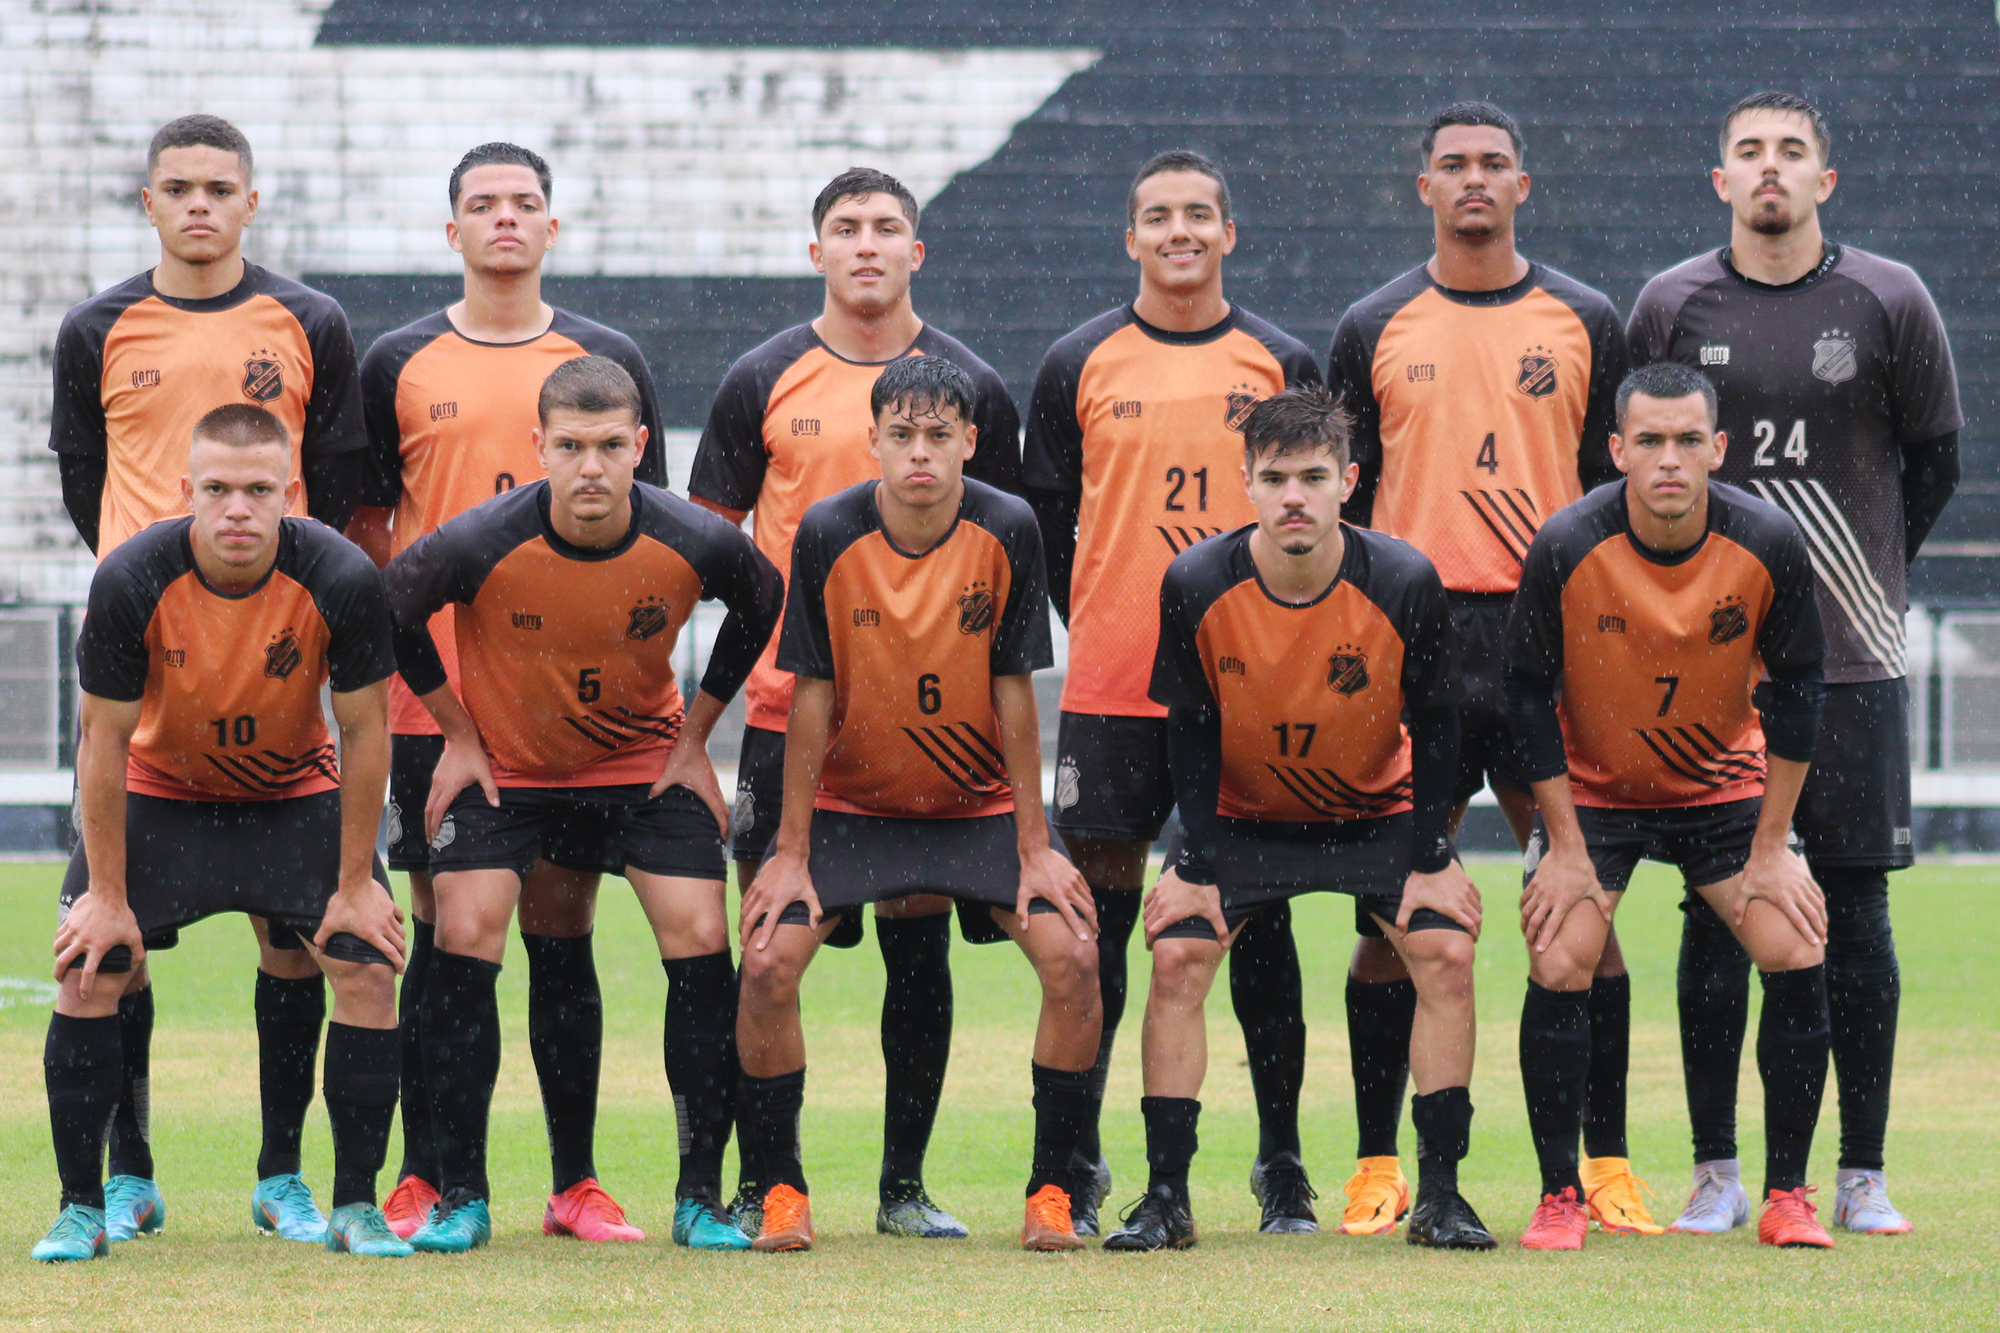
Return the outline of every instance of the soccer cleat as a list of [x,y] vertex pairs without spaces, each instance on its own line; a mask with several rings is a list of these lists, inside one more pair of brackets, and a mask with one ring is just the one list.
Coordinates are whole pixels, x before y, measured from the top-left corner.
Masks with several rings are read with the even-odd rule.
[[879,1234],[928,1239],[960,1239],[968,1237],[969,1231],[962,1223],[939,1207],[919,1186],[915,1197],[892,1202],[883,1200],[878,1206],[876,1229]]
[[1286,1152],[1253,1164],[1250,1176],[1250,1190],[1262,1209],[1260,1232],[1264,1234],[1315,1234],[1319,1228],[1312,1201],[1318,1197],[1297,1154]]
[[1343,1187],[1347,1200],[1342,1219],[1335,1229],[1339,1233],[1353,1235],[1389,1234],[1410,1209],[1410,1191],[1397,1157],[1373,1157],[1358,1159],[1356,1172]]
[[1026,1199],[1021,1245],[1024,1250],[1040,1252],[1057,1252],[1078,1250],[1084,1248],[1084,1241],[1074,1231],[1070,1196],[1056,1185],[1047,1184]]
[[1761,1243],[1787,1248],[1833,1248],[1832,1238],[1816,1218],[1816,1206],[1805,1197],[1814,1192],[1812,1186],[1802,1186],[1791,1191],[1769,1190],[1763,1215],[1759,1218],[1758,1235]]
[[1451,1250],[1486,1251],[1496,1248],[1497,1242],[1468,1203],[1457,1191],[1440,1189],[1427,1195],[1421,1192],[1409,1216],[1406,1238],[1409,1244]]
[[1852,1232],[1880,1235],[1904,1234],[1913,1230],[1913,1224],[1890,1202],[1884,1172],[1880,1170],[1842,1168],[1838,1170],[1834,1219],[1837,1226]]
[[46,1235],[31,1248],[31,1259],[46,1263],[81,1261],[107,1256],[109,1252],[104,1210],[83,1205],[72,1204],[64,1208]]
[[1741,1184],[1738,1164],[1735,1158],[1695,1164],[1692,1191],[1687,1206],[1668,1230],[1680,1234],[1721,1234],[1748,1224],[1751,1214],[1748,1198]]
[[1644,1202],[1648,1190],[1645,1182],[1632,1173],[1628,1159],[1611,1157],[1580,1160],[1579,1170],[1589,1215],[1604,1231],[1622,1234],[1661,1235],[1666,1230],[1654,1222]]
[[1526,1230],[1519,1239],[1520,1247],[1533,1250],[1582,1250],[1591,1215],[1579,1200],[1573,1187],[1565,1186],[1559,1194],[1544,1194]]
[[382,1211],[374,1205],[357,1203],[336,1207],[328,1219],[325,1244],[329,1252],[353,1254],[364,1257],[404,1258],[414,1254],[414,1247],[392,1230]]
[[766,1193],[761,1210],[763,1223],[760,1233],[752,1242],[752,1248],[761,1252],[806,1251],[812,1249],[813,1237],[809,1199],[806,1194],[788,1185],[780,1184],[771,1187]]
[[764,1190],[748,1180],[740,1183],[737,1193],[726,1211],[741,1231],[753,1237],[761,1233],[763,1224]]
[[292,1172],[259,1179],[253,1192],[251,1211],[253,1224],[264,1234],[274,1234],[284,1239],[308,1243],[324,1243],[326,1232],[326,1219],[318,1210],[309,1187],[300,1175]]
[[131,1175],[114,1175],[105,1184],[106,1205],[104,1210],[107,1239],[114,1244],[163,1232],[166,1211],[163,1198],[155,1181]]
[[672,1239],[676,1245],[697,1250],[745,1250],[751,1247],[752,1241],[712,1197],[701,1196],[681,1199],[677,1202],[672,1225]]
[[406,1240],[424,1224],[432,1207],[439,1200],[439,1193],[430,1183],[415,1175],[404,1176],[381,1207],[389,1228],[399,1237]]
[[461,1190],[456,1190],[435,1204],[425,1222],[407,1241],[414,1250],[433,1253],[461,1254],[490,1243],[492,1235],[489,1205],[485,1199],[473,1197]]
[[586,1178],[559,1194],[550,1196],[541,1227],[545,1236],[567,1236],[594,1242],[633,1242],[645,1240],[645,1232],[628,1222],[620,1205],[592,1178]]
[[1071,1198],[1072,1224],[1078,1236],[1095,1236],[1099,1234],[1098,1213],[1111,1188],[1112,1174],[1107,1162],[1101,1156],[1093,1161],[1073,1156],[1071,1167],[1072,1184]]
[[1169,1188],[1162,1187],[1150,1191],[1126,1209],[1121,1218],[1122,1225],[1107,1236],[1101,1245],[1105,1250],[1127,1252],[1190,1248],[1198,1242],[1198,1234],[1188,1203],[1180,1199]]

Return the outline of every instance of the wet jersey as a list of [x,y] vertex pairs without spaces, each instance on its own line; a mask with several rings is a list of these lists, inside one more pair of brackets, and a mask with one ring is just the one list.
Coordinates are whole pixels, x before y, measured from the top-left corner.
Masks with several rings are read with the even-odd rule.
[[[808,323],[784,331],[737,360],[724,377],[700,440],[689,485],[690,495],[731,510],[752,512],[756,545],[781,570],[790,568],[792,543],[803,514],[812,504],[880,474],[868,447],[870,393],[885,364],[849,362],[828,348]],[[927,324],[904,355],[941,355],[969,373],[978,392],[972,421],[979,432],[964,474],[1007,491],[1020,490],[1020,416],[999,374],[957,340]],[[775,665],[777,643],[772,642],[751,675],[746,701],[748,725],[781,732],[787,725],[791,689],[789,676]]]
[[1236,818],[1294,822],[1370,818],[1412,810],[1412,758],[1404,711],[1456,703],[1445,592],[1430,562],[1406,542],[1344,524],[1345,550],[1337,579],[1326,592],[1310,604],[1283,603],[1265,591],[1250,553],[1253,525],[1188,550],[1171,564],[1162,585],[1160,642],[1151,677],[1151,698],[1165,707],[1213,708],[1220,721],[1221,765],[1216,814]]
[[96,569],[77,649],[79,685],[89,695],[142,705],[128,760],[127,790],[147,795],[194,800],[264,800],[316,794],[340,785],[335,752],[322,712],[321,685],[345,693],[382,681],[394,672],[392,627],[381,576],[362,550],[317,521],[287,517],[281,524],[276,562],[263,581],[245,593],[218,592],[201,577],[190,542],[192,517],[150,526],[109,553]]
[[1014,808],[992,696],[992,679],[1047,668],[1053,662],[1039,530],[1025,501],[968,479],[955,524],[941,541],[921,555],[901,551],[884,531],[872,482],[858,484],[808,509],[797,533],[778,668],[835,684],[833,724],[815,808],[896,817],[965,817],[1007,813]]
[[[1508,627],[1507,668],[1510,704],[1527,683],[1549,692],[1560,678],[1560,745],[1551,749],[1515,718],[1531,780],[1544,780],[1567,771],[1579,805],[1646,808],[1706,805],[1758,796],[1764,786],[1766,736],[1751,694],[1766,669],[1781,689],[1804,682],[1818,690],[1823,644],[1805,538],[1783,511],[1732,486],[1710,485],[1708,531],[1693,548],[1668,554],[1647,550],[1632,536],[1623,481],[1598,488],[1545,523],[1531,547]],[[1773,732],[1771,749],[1784,758],[1810,760],[1810,740],[1800,747]]]
[[[509,345],[475,341],[457,332],[443,311],[379,337],[361,361],[361,387],[371,464],[360,502],[394,509],[391,550],[397,555],[449,519],[498,494],[541,478],[542,469],[532,441],[542,383],[559,364],[584,355],[604,356],[621,364],[637,382],[649,441],[636,472],[637,480],[666,485],[665,450],[653,381],[642,353],[627,336],[558,308],[546,333]],[[391,731],[400,735],[437,735],[436,723],[399,679],[392,685]],[[458,685],[458,667],[449,606],[431,626],[451,684]]]
[[[60,326],[55,349],[55,385],[49,446],[54,451],[106,460],[96,549],[100,557],[152,522],[186,513],[181,491],[194,424],[211,409],[234,401],[267,408],[288,428],[293,446],[293,475],[302,475],[304,460],[365,447],[354,347],[344,312],[332,298],[248,262],[238,286],[222,296],[202,299],[173,298],[156,293],[148,270],[71,309]],[[304,490],[294,513],[304,513]]]
[[452,603],[460,673],[458,692],[487,749],[498,785],[518,787],[616,786],[654,781],[682,725],[683,707],[673,663],[678,636],[697,601],[720,599],[728,609],[701,683],[701,690],[725,702],[734,696],[782,612],[783,580],[742,531],[718,516],[656,487],[634,483],[630,529],[613,547],[583,549],[564,540],[551,525],[549,483],[542,480],[495,497],[439,527],[392,561],[384,573],[398,629],[397,664],[410,690],[421,696],[449,683],[428,626],[438,610]]
[[1909,669],[1904,631],[1906,560],[1902,450],[1959,430],[1963,422],[1949,341],[1930,295],[1912,269],[1857,249],[1830,245],[1822,265],[1798,281],[1777,288],[1741,277],[1728,262],[1726,250],[1699,256],[1651,279],[1634,307],[1629,329],[1634,356],[1644,361],[1671,360],[1698,367],[1716,383],[1720,423],[1730,445],[1716,477],[1746,488],[1789,512],[1805,533],[1819,583],[1820,608],[1828,641],[1827,681],[1845,683],[1899,678]]
[[1527,276],[1506,289],[1472,293],[1442,287],[1420,265],[1348,308],[1337,327],[1329,356],[1328,381],[1354,415],[1359,482],[1344,511],[1348,518],[1403,538],[1430,557],[1447,589],[1501,594],[1514,590],[1528,546],[1546,517],[1615,474],[1608,452],[1616,391],[1628,368],[1624,331],[1614,308],[1605,296],[1544,265],[1530,264]]
[[1070,647],[1061,708],[1070,713],[1161,718],[1166,711],[1146,693],[1159,633],[1159,581],[1176,555],[1206,537],[1228,532],[1256,518],[1242,485],[1243,445],[1240,424],[1257,402],[1296,384],[1319,382],[1318,369],[1305,345],[1240,306],[1209,329],[1182,334],[1150,326],[1128,304],[1093,319],[1052,345],[1037,373],[1024,451],[1024,481],[1030,488],[1077,497],[1075,552],[1068,596]]

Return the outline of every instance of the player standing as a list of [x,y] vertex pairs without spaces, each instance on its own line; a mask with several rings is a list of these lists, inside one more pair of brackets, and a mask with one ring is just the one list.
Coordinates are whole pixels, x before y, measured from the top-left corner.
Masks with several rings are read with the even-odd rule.
[[[1489,784],[1517,840],[1525,846],[1534,805],[1513,756],[1501,686],[1504,628],[1528,543],[1546,517],[1613,475],[1605,441],[1613,428],[1612,399],[1628,364],[1622,326],[1607,297],[1517,252],[1514,216],[1529,192],[1520,127],[1500,108],[1474,102],[1451,105],[1432,117],[1422,142],[1418,195],[1433,213],[1435,251],[1429,260],[1351,306],[1342,317],[1330,351],[1328,377],[1355,415],[1360,481],[1346,511],[1348,519],[1409,540],[1434,562],[1447,590],[1465,687],[1453,825],[1456,832],[1471,796]],[[1347,1002],[1360,1140],[1342,1231],[1389,1232],[1407,1201],[1396,1145],[1414,995],[1397,956],[1358,913],[1358,941],[1348,977]],[[1584,1172],[1592,1212],[1607,1229],[1658,1234],[1630,1166],[1624,1126],[1630,984],[1614,937],[1607,943],[1590,1006],[1593,1046]]]
[[[1778,505],[1800,523],[1810,547],[1827,641],[1825,725],[1820,749],[1798,802],[1794,823],[1827,904],[1826,976],[1842,1127],[1834,1221],[1852,1231],[1887,1234],[1911,1229],[1888,1196],[1884,1157],[1901,979],[1888,912],[1888,873],[1912,865],[1908,662],[1904,630],[1906,571],[1957,485],[1961,413],[1949,341],[1930,294],[1905,265],[1825,239],[1817,211],[1836,187],[1826,123],[1811,102],[1767,91],[1741,99],[1725,116],[1713,186],[1732,212],[1731,244],[1655,276],[1634,306],[1629,332],[1635,357],[1697,365],[1714,379],[1731,447],[1717,475]],[[1678,1230],[1724,1230],[1748,1220],[1733,1138],[1736,1083],[1747,1012],[1748,960],[1715,915],[1691,900],[1683,927],[1680,998],[1683,1050],[1696,1159],[1694,1191]]]
[[[1258,400],[1320,377],[1311,355],[1298,341],[1223,297],[1222,264],[1237,239],[1226,180],[1217,165],[1199,154],[1175,149],[1143,164],[1128,194],[1127,254],[1139,267],[1138,298],[1081,326],[1052,345],[1037,374],[1024,453],[1024,478],[1041,524],[1053,603],[1070,631],[1070,658],[1062,696],[1054,825],[1091,888],[1098,909],[1103,1031],[1077,1169],[1076,1224],[1080,1234],[1097,1235],[1097,1210],[1111,1182],[1097,1133],[1105,1082],[1126,995],[1126,955],[1148,854],[1175,802],[1167,755],[1166,710],[1146,694],[1158,629],[1160,579],[1174,556],[1195,542],[1255,520],[1254,510],[1230,480],[1240,466],[1240,423]],[[1260,1115],[1260,1146],[1251,1181],[1269,1232],[1317,1230],[1296,1127],[1306,1045],[1299,974],[1287,907],[1261,915],[1237,941],[1231,972],[1231,996],[1243,1031]]]
[[[285,424],[302,492],[291,508],[340,529],[351,515],[365,454],[354,350],[345,315],[333,299],[244,260],[241,241],[258,208],[249,142],[235,126],[214,116],[191,114],[160,127],[150,143],[141,200],[161,242],[158,264],[73,308],[56,340],[50,446],[57,456],[66,508],[82,540],[101,558],[149,524],[184,514],[181,486],[191,428],[205,412],[223,403],[242,402],[263,407]],[[326,1009],[320,970],[289,928],[269,929],[252,915],[260,950],[255,996],[264,1131],[251,1212],[260,1229],[314,1243],[325,1235],[325,1222],[299,1173],[301,1141]],[[120,1007],[126,1073],[109,1139],[108,1220],[114,1241],[156,1231],[165,1216],[149,1143],[149,1056],[154,1007],[143,963]]]

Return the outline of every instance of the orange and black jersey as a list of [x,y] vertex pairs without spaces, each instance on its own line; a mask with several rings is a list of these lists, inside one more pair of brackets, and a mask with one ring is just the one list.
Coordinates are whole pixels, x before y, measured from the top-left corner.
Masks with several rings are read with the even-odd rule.
[[[689,485],[689,495],[730,510],[754,512],[753,533],[759,549],[780,569],[790,569],[793,536],[809,506],[880,474],[867,446],[872,388],[886,363],[849,362],[829,349],[808,323],[786,330],[739,358],[723,378],[699,443]],[[1020,489],[1020,422],[1016,406],[999,374],[957,340],[927,323],[903,356],[940,355],[966,371],[975,384],[975,454],[965,465],[966,476],[1014,493]],[[750,726],[783,731],[790,706],[790,680],[775,664],[775,641],[753,670],[746,699]]]
[[460,670],[459,694],[491,758],[496,783],[517,787],[618,786],[653,782],[679,731],[684,709],[672,662],[679,635],[697,601],[720,599],[728,609],[701,683],[701,690],[724,702],[734,696],[781,615],[783,580],[742,531],[711,512],[643,482],[632,486],[632,522],[623,540],[607,548],[577,548],[551,526],[549,483],[541,481],[505,493],[447,522],[392,561],[385,575],[397,627],[396,662],[409,689],[422,696],[450,683],[429,629],[432,616],[451,603]]
[[[1625,808],[1687,807],[1751,798],[1763,791],[1766,751],[1788,760],[1810,762],[1819,725],[1824,647],[1809,553],[1797,525],[1778,508],[1730,485],[1710,483],[1707,533],[1694,547],[1669,554],[1648,550],[1632,535],[1623,481],[1598,488],[1545,523],[1530,550],[1509,622],[1506,673],[1508,707],[1526,778],[1536,782],[1568,774],[1577,804]],[[1761,722],[1751,692],[1767,672],[1772,698]]]
[[360,549],[319,522],[288,517],[281,523],[275,564],[264,580],[244,593],[222,593],[205,583],[190,546],[191,517],[154,524],[107,555],[94,574],[77,650],[80,687],[101,699],[142,703],[140,722],[131,742],[126,788],[147,795],[190,800],[263,800],[316,794],[339,786],[336,756],[321,709],[322,684],[345,694],[388,678],[395,670],[391,621],[381,575]]
[[[535,338],[508,344],[485,343],[462,336],[441,311],[380,337],[362,359],[360,376],[370,464],[359,502],[393,509],[392,554],[399,554],[445,522],[500,493],[541,478],[542,469],[532,441],[542,383],[557,366],[577,356],[596,355],[617,361],[635,378],[641,397],[640,420],[650,436],[635,477],[658,486],[666,485],[665,449],[653,380],[644,357],[629,337],[558,308],[549,329]],[[400,682],[392,690],[391,727],[396,734],[437,734],[436,722]],[[449,608],[431,626],[452,685],[459,684]]]
[[1503,290],[1468,292],[1442,287],[1421,264],[1348,308],[1337,327],[1329,356],[1328,381],[1354,415],[1359,482],[1343,513],[1348,518],[1410,541],[1432,559],[1447,589],[1502,594],[1514,590],[1529,543],[1549,515],[1615,475],[1607,441],[1615,426],[1614,395],[1630,365],[1624,331],[1615,309],[1604,295],[1544,265],[1531,264],[1525,278]]
[[102,556],[145,526],[184,512],[180,490],[194,423],[211,409],[232,402],[251,402],[273,412],[291,432],[295,475],[303,475],[313,514],[338,529],[351,516],[365,439],[354,348],[345,315],[333,298],[246,262],[242,279],[228,294],[206,299],[173,298],[156,293],[148,270],[73,307],[60,326],[54,354],[54,394],[49,445],[62,463],[66,506],[84,542]]
[[[1337,578],[1320,597],[1305,605],[1279,601],[1265,589],[1251,556],[1252,525],[1197,545],[1174,560],[1160,587],[1160,640],[1151,675],[1150,697],[1169,710],[1170,764],[1178,803],[1199,863],[1209,816],[1297,824],[1374,818],[1417,809],[1419,869],[1441,869],[1455,755],[1445,767],[1429,751],[1448,738],[1455,751],[1457,687],[1446,595],[1430,561],[1408,544],[1375,532],[1343,525],[1345,549]],[[1412,731],[1425,731],[1424,764],[1413,759]]]
[[1014,809],[992,697],[993,678],[1030,673],[1053,664],[1043,560],[1035,518],[1025,501],[967,479],[955,524],[940,542],[921,555],[901,551],[884,531],[872,481],[853,486],[809,509],[797,532],[784,628],[776,662],[781,670],[834,683],[836,709],[815,808],[896,817],[960,817],[1002,814]]
[[1312,356],[1303,344],[1240,306],[1211,328],[1184,334],[1155,328],[1125,305],[1089,321],[1051,346],[1037,374],[1027,430],[1023,474],[1041,521],[1054,603],[1070,630],[1070,653],[1061,706],[1065,712],[1158,718],[1165,711],[1145,693],[1157,639],[1160,578],[1176,555],[1204,538],[1234,529],[1256,518],[1240,480],[1244,455],[1240,424],[1256,402],[1294,385],[1320,381]]

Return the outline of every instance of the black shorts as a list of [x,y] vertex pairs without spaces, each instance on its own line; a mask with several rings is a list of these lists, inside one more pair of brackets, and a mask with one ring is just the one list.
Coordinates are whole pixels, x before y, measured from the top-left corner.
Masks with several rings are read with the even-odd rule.
[[754,864],[764,860],[781,824],[783,804],[783,774],[785,755],[785,733],[746,725],[740,751],[735,798],[732,811],[730,858]]
[[[430,849],[424,838],[424,814],[433,775],[445,744],[441,735],[392,735],[392,761],[385,821],[389,868],[400,871],[426,873],[430,870]],[[622,868],[598,807],[578,808],[551,830],[544,842],[543,859],[575,872],[618,874]]]
[[1055,799],[1050,809],[1050,826],[1064,836],[1153,844],[1175,803],[1168,763],[1165,719],[1070,713],[1060,714]]
[[1459,770],[1454,792],[1454,804],[1463,804],[1488,784],[1527,791],[1531,784],[1523,777],[1508,724],[1503,683],[1506,629],[1513,595],[1447,591],[1462,694],[1459,706],[1461,741]]
[[724,846],[714,815],[691,790],[676,786],[649,800],[644,785],[567,788],[500,787],[501,805],[492,807],[476,784],[461,792],[451,805],[429,850],[431,873],[504,868],[524,877],[539,859],[550,859],[551,841],[584,826],[603,828],[605,841],[599,867],[621,874],[628,868],[659,876],[708,880],[726,879]]
[[1865,683],[1828,685],[1816,752],[1794,814],[1794,828],[1809,862],[1819,865],[1899,870],[1913,865],[1910,712],[1908,681],[1898,679]]
[[[1746,866],[1761,810],[1761,798],[1753,798],[1701,806],[1641,809],[1577,806],[1577,818],[1601,888],[1608,893],[1624,892],[1639,860],[1654,860],[1678,868],[1689,892],[1731,878]],[[1529,881],[1547,848],[1546,830],[1537,814],[1524,859],[1523,882]]]
[[[218,913],[241,912],[266,919],[278,947],[303,948],[297,937],[316,935],[327,904],[338,889],[341,822],[338,790],[306,796],[254,801],[192,801],[132,793],[127,796],[127,899],[148,951],[174,948],[181,928]],[[90,887],[86,848],[80,840],[73,853],[58,896],[61,915]],[[343,961],[386,964],[389,960],[371,945],[344,932],[330,939],[327,954]],[[120,945],[99,964],[103,972],[130,971],[130,951]],[[378,860],[374,875],[387,893],[387,877]]]

